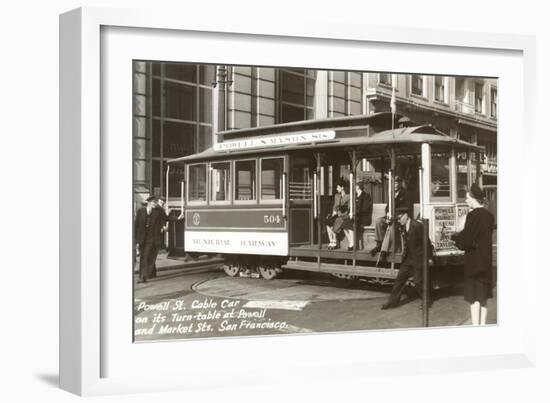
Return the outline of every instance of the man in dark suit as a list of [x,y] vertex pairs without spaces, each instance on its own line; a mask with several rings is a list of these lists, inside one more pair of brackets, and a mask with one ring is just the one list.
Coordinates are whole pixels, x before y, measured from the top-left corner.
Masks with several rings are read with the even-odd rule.
[[147,205],[138,209],[135,220],[135,239],[139,249],[140,260],[139,277],[139,282],[145,282],[152,277],[153,269],[158,251],[161,243],[161,230],[166,222],[166,215],[164,210],[157,208],[157,199],[153,195],[146,199]]
[[[393,229],[389,224],[389,205],[386,205],[384,217],[379,217],[375,224],[375,228],[376,246],[370,252],[373,257],[380,251],[380,261],[384,262],[386,260],[386,256],[394,240],[394,233]],[[394,197],[396,210],[402,208],[407,208],[409,218],[413,216],[413,204],[405,185],[403,178],[395,176],[394,192],[395,191]],[[396,250],[400,249],[400,238],[397,236]]]
[[[356,193],[356,205],[357,233],[356,237],[359,241],[363,239],[363,235],[365,228],[371,225],[372,221],[372,217],[373,203],[371,195],[365,191],[364,187],[365,187],[364,183],[358,182],[355,187]],[[356,241],[359,247],[360,243]],[[364,250],[364,243],[363,248]]]
[[408,278],[413,277],[415,289],[419,296],[422,296],[423,262],[424,257],[423,242],[424,225],[421,222],[411,219],[409,215],[409,210],[405,207],[401,207],[396,210],[396,215],[402,231],[403,241],[402,261],[400,267],[399,272],[393,286],[391,294],[388,300],[382,307],[382,309],[389,309],[397,307],[399,304],[401,295],[405,289]]

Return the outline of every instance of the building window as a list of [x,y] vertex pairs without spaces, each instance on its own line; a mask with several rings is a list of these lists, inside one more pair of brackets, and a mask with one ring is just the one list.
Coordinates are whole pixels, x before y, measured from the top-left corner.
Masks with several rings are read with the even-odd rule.
[[[200,152],[212,145],[212,83],[215,78],[215,66],[181,63],[152,63],[151,85],[152,95],[151,105],[152,119],[152,187],[151,192],[159,196],[165,193],[166,160]],[[180,192],[178,186],[169,186],[169,197],[178,197]]]
[[474,114],[474,92],[472,88],[471,89],[472,82],[470,79],[462,78],[455,78],[455,94],[456,110],[462,113],[470,114]]
[[447,79],[446,77],[436,76],[434,78],[434,96],[435,100],[440,102],[447,103],[448,103],[447,90],[447,84],[446,86]]
[[484,113],[484,84],[482,83],[475,83],[475,112],[478,113]]
[[425,92],[424,87],[425,81],[424,76],[420,75],[411,75],[411,91],[412,95],[425,96]]
[[328,86],[327,107],[328,117],[336,117],[356,115],[362,114],[362,74],[358,72],[328,71]]
[[468,93],[467,89],[466,80],[463,78],[456,78],[455,81],[455,100],[461,103],[468,103]]
[[304,69],[280,69],[279,74],[279,123],[313,119],[314,115],[314,99],[315,77],[315,71]]
[[381,84],[392,85],[392,74],[384,73],[380,73],[379,76],[379,83]]
[[492,89],[491,87],[491,117],[497,118],[497,104],[498,100],[497,95],[497,89],[493,87]]

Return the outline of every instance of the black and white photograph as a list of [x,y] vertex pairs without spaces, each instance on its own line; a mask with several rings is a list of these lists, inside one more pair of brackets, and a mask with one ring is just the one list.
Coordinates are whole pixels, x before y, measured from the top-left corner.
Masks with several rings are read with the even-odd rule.
[[211,338],[488,325],[498,325],[497,298],[497,197],[498,77],[437,75],[409,72],[347,71],[274,66],[199,64],[183,61],[134,60],[132,64],[133,141],[133,261],[131,265],[134,297],[133,332],[134,342]]
[[345,0],[337,2],[279,0],[270,4],[250,1],[32,0],[6,3],[2,15],[2,108],[3,236],[2,341],[2,402],[71,402],[80,400],[159,403],[402,402],[445,403],[526,401],[549,402],[550,334],[546,285],[550,283],[545,254],[548,236],[544,211],[550,187],[544,183],[550,147],[547,116],[550,72],[550,26],[544,2],[463,1],[459,2]]

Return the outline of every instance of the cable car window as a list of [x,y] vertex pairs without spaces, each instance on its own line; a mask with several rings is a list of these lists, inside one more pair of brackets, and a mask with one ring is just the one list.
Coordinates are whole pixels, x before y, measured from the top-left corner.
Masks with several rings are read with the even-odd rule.
[[294,158],[292,161],[292,166],[290,171],[289,194],[289,198],[292,200],[312,200],[312,186],[310,174],[311,169],[310,166],[310,160],[305,158]]
[[261,200],[281,200],[281,181],[284,164],[283,158],[270,158],[261,160]]
[[468,152],[457,152],[456,155],[457,194],[457,201],[465,201],[466,194],[468,187]]
[[229,162],[220,162],[216,163],[211,163],[210,170],[210,199],[212,202],[229,201],[230,199],[230,179],[231,175]]
[[450,199],[450,168],[449,170],[450,153],[432,153],[431,168],[432,177],[431,178],[431,188],[432,198]]
[[235,195],[236,193],[235,201],[251,201],[256,199],[255,189],[256,185],[256,160],[248,160],[244,161],[235,161]]
[[189,166],[189,171],[188,202],[206,202],[207,179],[206,170],[206,164],[197,164]]

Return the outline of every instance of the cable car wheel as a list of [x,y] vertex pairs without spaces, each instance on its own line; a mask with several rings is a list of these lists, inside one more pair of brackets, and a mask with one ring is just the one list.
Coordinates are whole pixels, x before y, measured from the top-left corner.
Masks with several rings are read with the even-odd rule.
[[264,279],[269,280],[274,279],[278,274],[280,270],[278,270],[275,266],[271,265],[261,265],[257,267],[260,274]]
[[358,277],[349,274],[339,273],[330,273],[334,276],[342,280],[346,280],[351,281],[355,280]]
[[228,276],[232,277],[236,277],[239,273],[241,268],[240,265],[238,265],[234,263],[225,263],[223,267],[224,271]]

